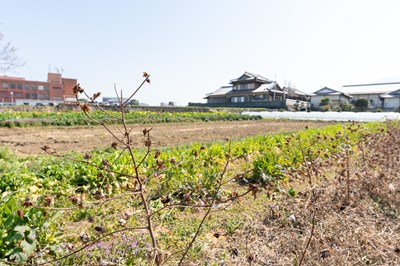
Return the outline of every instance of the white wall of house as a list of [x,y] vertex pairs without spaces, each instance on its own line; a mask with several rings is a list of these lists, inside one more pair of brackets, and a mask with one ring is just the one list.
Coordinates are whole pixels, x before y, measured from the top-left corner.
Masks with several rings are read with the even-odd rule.
[[384,101],[384,109],[387,110],[387,109],[392,110],[396,109],[400,107],[400,97],[396,97],[392,98],[386,98]]
[[329,98],[331,103],[332,102],[336,101],[339,102],[349,102],[349,98],[345,96],[341,95],[323,95],[325,96],[319,95],[315,95],[317,96],[311,96],[311,104],[312,108],[314,108],[318,109],[320,105],[321,99],[325,98]]

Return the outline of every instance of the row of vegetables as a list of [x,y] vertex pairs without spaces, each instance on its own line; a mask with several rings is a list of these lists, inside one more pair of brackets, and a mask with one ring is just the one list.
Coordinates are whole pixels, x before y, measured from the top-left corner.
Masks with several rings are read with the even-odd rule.
[[[88,119],[84,113],[79,111],[66,111],[60,112],[48,111],[31,111],[27,112],[17,111],[5,111],[0,113],[0,127],[15,127],[38,126],[65,126],[88,125],[94,124],[94,122]],[[161,112],[139,111],[126,112],[124,118],[127,123],[159,123],[182,122],[209,121],[227,121],[250,120],[261,120],[260,116],[241,115],[236,113],[218,112]],[[104,112],[99,110],[90,112],[90,115],[100,123],[115,124],[121,123],[121,115],[119,112],[111,111]]]

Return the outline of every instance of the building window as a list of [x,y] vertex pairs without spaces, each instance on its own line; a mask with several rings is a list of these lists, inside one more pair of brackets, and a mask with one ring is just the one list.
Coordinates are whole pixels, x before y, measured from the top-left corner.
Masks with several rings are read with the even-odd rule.
[[32,93],[31,95],[31,99],[37,99],[37,94],[36,93]]
[[23,89],[23,84],[17,84],[17,88],[19,89]]
[[276,96],[275,99],[275,101],[282,101],[283,100],[282,96]]
[[10,88],[13,89],[17,88],[16,87],[16,84],[10,84]]
[[30,99],[30,93],[26,93],[25,95],[25,99]]
[[38,90],[44,90],[44,86],[43,85],[39,85],[38,88]]
[[31,88],[33,90],[38,90],[38,86],[36,85],[32,85]]
[[2,86],[2,88],[8,88],[9,87],[8,83],[3,83]]
[[251,84],[239,84],[234,86],[234,90],[245,90],[249,88],[249,87],[247,86]]
[[256,95],[254,96],[255,100],[263,100],[264,99],[264,95]]
[[51,89],[58,90],[62,90],[62,88],[60,87],[54,87]]
[[49,90],[49,86],[43,86],[44,91],[45,90]]
[[26,89],[30,89],[30,87],[31,89],[30,84],[25,84],[24,87]]
[[49,95],[45,94],[38,94],[37,97],[39,99],[45,100],[49,100]]
[[245,97],[243,96],[240,96],[236,97],[232,97],[231,100],[232,103],[238,103],[245,102]]

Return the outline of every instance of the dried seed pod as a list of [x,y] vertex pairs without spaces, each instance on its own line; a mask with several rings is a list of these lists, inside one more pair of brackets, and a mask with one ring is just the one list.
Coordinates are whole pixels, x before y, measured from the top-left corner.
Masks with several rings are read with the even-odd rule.
[[112,142],[111,147],[115,149],[116,149],[118,145],[117,142]]
[[110,164],[108,160],[104,158],[102,160],[102,164],[105,166],[109,166]]
[[78,195],[73,194],[69,196],[69,198],[74,205],[79,205],[80,203],[80,199],[76,196]]
[[98,93],[94,93],[92,97],[92,100],[94,100],[98,98],[101,94],[100,92],[96,92]]
[[49,195],[46,195],[44,198],[44,206],[45,206],[47,207],[52,205],[53,203],[53,197]]
[[145,139],[144,145],[145,143],[145,147],[151,147],[152,143],[152,141],[148,139],[146,141]]
[[98,190],[96,192],[92,194],[93,198],[97,200],[99,200],[105,197],[105,194]]
[[92,157],[90,154],[86,153],[85,154],[83,158],[86,160],[90,160]]
[[84,91],[83,87],[82,89],[79,83],[77,84],[73,87],[73,90],[74,94],[83,93]]
[[94,228],[97,233],[100,234],[107,232],[106,231],[106,229],[102,226],[95,226],[95,228]]
[[24,210],[18,209],[17,214],[18,212],[18,217],[21,219],[23,219],[23,214],[24,216],[23,211]]
[[33,204],[31,200],[27,197],[26,197],[23,203],[23,206],[26,207],[33,206]]
[[170,202],[171,200],[169,193],[168,195],[162,198],[161,197],[161,202],[164,204],[166,204]]
[[164,161],[157,159],[156,161],[158,168],[162,168],[164,165]]

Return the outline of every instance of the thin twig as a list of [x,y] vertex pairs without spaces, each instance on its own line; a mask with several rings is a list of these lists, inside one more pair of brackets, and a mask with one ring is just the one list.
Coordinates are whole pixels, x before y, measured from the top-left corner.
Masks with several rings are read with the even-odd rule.
[[307,243],[302,254],[302,256],[298,265],[299,266],[301,266],[304,260],[306,253],[307,250],[309,246],[314,233],[315,222],[316,210],[314,210],[312,220],[312,225],[310,235],[308,239]]

